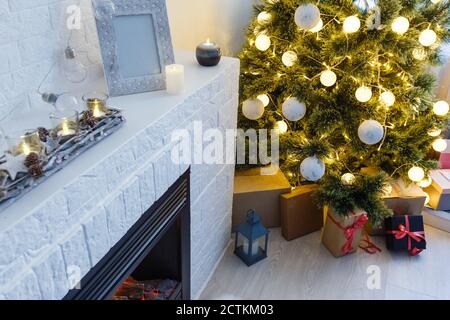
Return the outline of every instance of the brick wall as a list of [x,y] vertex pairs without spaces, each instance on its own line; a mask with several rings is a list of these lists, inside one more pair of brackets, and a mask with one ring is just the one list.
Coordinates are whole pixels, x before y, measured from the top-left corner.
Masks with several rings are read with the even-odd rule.
[[[68,292],[71,276],[71,269],[74,265],[83,277],[131,227],[145,210],[149,208],[187,168],[187,164],[174,164],[171,160],[171,149],[178,144],[170,141],[170,132],[175,129],[187,129],[192,133],[195,121],[202,121],[204,129],[217,128],[222,131],[236,127],[237,114],[239,62],[234,59],[227,59],[221,62],[223,70],[213,81],[207,84],[138,134],[120,148],[85,172],[80,172],[79,176],[26,214],[23,218],[8,226],[0,235],[0,299],[60,299]],[[191,251],[192,292],[193,298],[197,297],[230,240],[234,165],[224,164],[196,164],[191,167]]]
[[91,7],[90,0],[0,0],[0,119],[10,114],[9,118],[13,118],[32,109],[47,107],[36,92],[37,88],[54,63],[58,64],[43,89],[59,92],[76,89],[76,85],[62,79],[60,64],[63,57],[63,52],[71,33],[66,26],[66,20],[69,16],[66,12],[68,6],[75,4],[79,5],[81,9],[81,29],[73,30],[70,43],[74,47],[80,51],[80,60],[87,65],[97,64],[101,61],[99,53],[97,36]]

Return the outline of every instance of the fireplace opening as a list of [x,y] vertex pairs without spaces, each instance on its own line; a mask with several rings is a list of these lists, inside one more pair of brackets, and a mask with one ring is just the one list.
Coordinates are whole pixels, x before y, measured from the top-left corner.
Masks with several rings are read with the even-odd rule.
[[131,274],[116,291],[114,295],[114,300],[170,300],[177,299],[180,294],[182,283],[181,265],[182,261],[181,248],[179,244],[181,240],[181,222],[179,216],[177,221],[170,227],[151,251]]
[[190,208],[189,169],[169,189],[135,224],[127,233],[96,266],[91,269],[76,288],[71,290],[64,299],[69,300],[167,300],[190,299]]

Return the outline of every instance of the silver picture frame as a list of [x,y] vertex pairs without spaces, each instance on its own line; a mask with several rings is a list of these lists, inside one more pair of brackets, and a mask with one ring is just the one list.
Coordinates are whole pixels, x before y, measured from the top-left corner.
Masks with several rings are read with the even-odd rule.
[[174,63],[174,54],[165,0],[92,0],[105,75],[110,97],[153,91],[165,89],[165,66]]

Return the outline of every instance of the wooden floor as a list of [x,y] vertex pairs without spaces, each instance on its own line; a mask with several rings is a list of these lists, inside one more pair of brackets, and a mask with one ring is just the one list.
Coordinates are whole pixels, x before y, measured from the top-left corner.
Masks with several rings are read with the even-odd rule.
[[[248,299],[252,300],[265,299],[404,299],[412,300],[421,299],[450,299],[450,234],[427,226],[426,231],[428,249],[419,256],[411,257],[406,253],[392,253],[386,250],[383,238],[372,238],[383,250],[382,254],[370,255],[361,250],[352,255],[336,259],[320,243],[320,232],[289,242],[283,239],[279,229],[272,229],[270,235],[269,258],[249,268],[234,255],[232,245],[228,249],[210,281],[201,295],[201,299],[222,299],[231,300]],[[367,268],[374,265],[378,266],[381,273],[380,289],[370,290],[367,285],[368,275]]]

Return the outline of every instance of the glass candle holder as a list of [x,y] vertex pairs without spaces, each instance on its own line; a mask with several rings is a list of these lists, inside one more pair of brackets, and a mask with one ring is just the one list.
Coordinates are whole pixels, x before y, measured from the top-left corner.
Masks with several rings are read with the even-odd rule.
[[52,121],[53,129],[53,134],[58,137],[61,137],[63,142],[68,140],[73,137],[79,133],[79,113],[76,111],[63,111],[59,112],[51,113],[50,117]]
[[83,100],[86,104],[87,109],[91,111],[92,111],[94,117],[97,118],[101,118],[105,117],[108,111],[107,105],[107,101],[109,98],[108,94],[96,92],[90,92],[92,93],[88,93],[83,96]]
[[218,65],[221,59],[221,50],[219,46],[215,43],[212,42],[211,43],[209,39],[207,41],[202,43],[197,46],[196,51],[196,57],[199,64],[203,66],[209,67]]
[[35,130],[28,130],[24,131],[20,131],[5,134],[6,143],[7,141],[8,150],[12,155],[17,156],[22,155],[22,154],[26,156],[33,152],[39,154],[41,154],[44,148],[44,146],[40,138],[39,133]]

